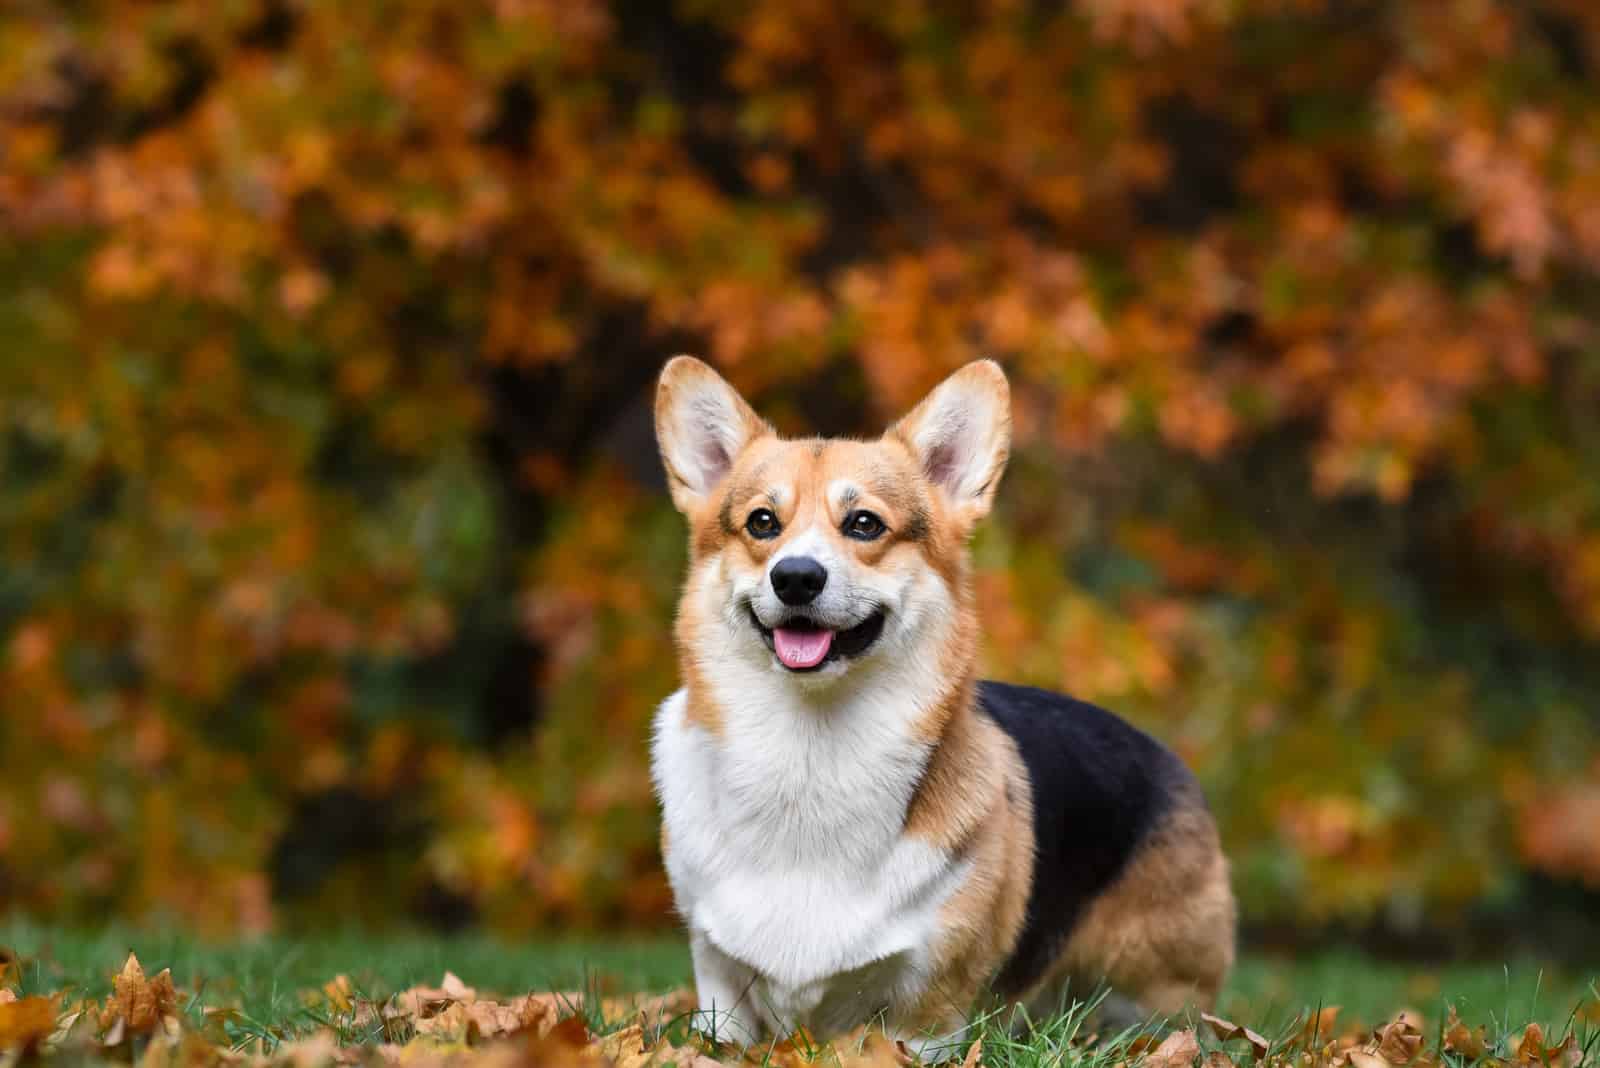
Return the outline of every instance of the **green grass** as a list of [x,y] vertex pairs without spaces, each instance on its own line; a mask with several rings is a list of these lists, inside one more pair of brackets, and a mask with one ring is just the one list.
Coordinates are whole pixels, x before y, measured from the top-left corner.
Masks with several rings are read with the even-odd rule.
[[1342,1018],[1376,1026],[1403,1009],[1421,1013],[1430,1025],[1440,1020],[1446,1005],[1454,1005],[1464,1021],[1509,1031],[1535,1021],[1559,1034],[1575,1006],[1600,1000],[1600,959],[1586,971],[1555,970],[1530,960],[1475,965],[1427,966],[1377,961],[1353,952],[1331,952],[1294,960],[1246,955],[1237,966],[1219,1004],[1219,1013],[1262,1030],[1271,1030],[1316,1004],[1342,1006]]
[[[436,985],[447,969],[479,989],[509,995],[535,990],[660,991],[687,984],[691,975],[687,950],[679,938],[614,941],[497,940],[486,936],[442,937],[411,934],[373,936],[350,933],[314,938],[276,937],[253,941],[211,944],[181,934],[115,928],[96,933],[72,932],[14,920],[0,922],[0,946],[9,946],[23,959],[22,992],[47,993],[70,987],[86,997],[102,998],[129,951],[136,952],[149,975],[169,966],[181,991],[198,992],[205,1006],[236,1006],[245,1019],[290,1032],[311,1029],[300,995],[344,972],[361,992],[378,997],[417,984]],[[1288,1027],[1301,1010],[1319,1005],[1343,1005],[1342,1025],[1381,1023],[1402,1008],[1420,1012],[1432,1028],[1452,1003],[1468,1023],[1486,1025],[1492,1035],[1513,1031],[1534,1020],[1560,1035],[1575,1005],[1600,999],[1600,962],[1586,973],[1545,970],[1532,961],[1441,969],[1381,963],[1353,954],[1325,954],[1294,961],[1246,955],[1219,1004],[1219,1012],[1269,1036]],[[1031,1048],[1064,1037],[1075,1023],[1067,1019],[1032,1041]]]
[[10,947],[23,961],[22,992],[43,994],[69,987],[87,997],[104,998],[129,952],[135,952],[148,975],[170,966],[179,990],[204,990],[207,1004],[237,1005],[248,1015],[266,1020],[280,1017],[300,1007],[299,992],[316,989],[343,972],[359,990],[381,996],[416,985],[437,985],[447,970],[485,991],[509,995],[539,990],[657,991],[683,985],[691,973],[687,948],[679,939],[658,938],[603,942],[499,940],[484,936],[442,937],[412,934],[369,936],[347,932],[307,938],[275,938],[211,944],[174,931],[150,932],[116,928],[94,933],[61,930],[21,921],[0,921],[0,946]]

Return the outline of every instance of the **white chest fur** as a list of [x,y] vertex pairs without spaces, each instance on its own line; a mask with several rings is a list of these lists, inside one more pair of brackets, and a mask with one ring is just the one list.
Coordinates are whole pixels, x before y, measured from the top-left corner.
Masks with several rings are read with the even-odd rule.
[[[929,951],[938,931],[940,910],[966,874],[965,865],[924,841],[901,834],[905,813],[928,754],[909,729],[920,694],[902,687],[876,686],[822,710],[760,683],[766,680],[728,677],[712,683],[724,715],[716,735],[687,721],[684,690],[664,701],[656,718],[653,769],[669,840],[668,871],[680,911],[690,929],[703,1008],[711,995],[744,1003],[745,1013],[777,1032],[802,1024],[825,1030],[850,1025],[881,1009],[915,1000],[926,977]],[[730,709],[729,691],[762,695]]]

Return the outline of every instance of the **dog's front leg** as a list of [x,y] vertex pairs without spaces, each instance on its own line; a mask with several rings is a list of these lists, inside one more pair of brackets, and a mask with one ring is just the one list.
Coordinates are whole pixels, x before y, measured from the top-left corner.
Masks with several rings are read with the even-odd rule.
[[690,931],[690,944],[696,983],[698,1010],[694,1023],[696,1028],[716,1040],[748,1045],[760,1040],[762,1029],[754,1001],[757,975],[752,969],[722,952],[700,931]]

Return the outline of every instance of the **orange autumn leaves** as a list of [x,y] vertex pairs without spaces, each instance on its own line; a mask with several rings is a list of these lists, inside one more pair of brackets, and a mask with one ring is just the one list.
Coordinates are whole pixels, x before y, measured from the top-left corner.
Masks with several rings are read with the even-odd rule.
[[0,984],[0,1050],[20,1048],[25,1051],[37,1051],[47,1038],[63,1038],[79,1025],[98,1034],[98,1042],[109,1049],[139,1037],[147,1038],[159,1034],[175,1042],[183,1030],[178,1015],[178,997],[169,968],[152,978],[146,976],[136,956],[130,954],[122,970],[113,977],[113,992],[100,1007],[81,1003],[68,1007],[63,995],[20,997]]
[[[1592,801],[1600,776],[1592,701],[1600,612],[1600,450],[1593,435],[1600,252],[1600,21],[1590,0],[1349,6],[1322,0],[1072,0],[1062,3],[773,0],[759,5],[581,0],[386,0],[364,5],[116,1],[95,5],[25,4],[0,16],[0,686],[15,714],[0,720],[0,883],[27,912],[58,919],[181,914],[213,932],[262,930],[359,905],[380,919],[432,921],[436,902],[500,930],[669,924],[644,747],[651,710],[677,683],[668,629],[683,549],[637,414],[664,356],[690,347],[712,358],[787,430],[871,433],[963,359],[996,356],[1014,381],[1017,455],[977,554],[989,673],[1107,702],[1173,743],[1201,774],[1220,817],[1248,915],[1276,922],[1449,921],[1514,892],[1523,866],[1572,882],[1600,883]],[[316,835],[318,806],[398,813],[394,825]]]
[[[131,954],[102,1004],[73,1001],[69,992],[22,998],[0,984],[0,1058],[15,1050],[30,1058],[78,1063],[137,1063],[141,1068],[286,1065],[307,1068],[325,1065],[414,1066],[429,1068],[711,1068],[761,1065],[767,1068],[913,1068],[918,1062],[905,1046],[869,1026],[826,1043],[804,1034],[747,1048],[707,1042],[686,1027],[694,1006],[692,991],[591,1001],[582,993],[535,993],[507,999],[480,992],[448,972],[437,987],[418,986],[376,1001],[356,992],[344,975],[300,996],[306,1017],[295,1027],[255,1019],[243,1030],[237,1010],[202,1006],[200,994],[179,993],[167,969],[151,978]],[[1569,1023],[1557,1041],[1536,1023],[1491,1039],[1483,1026],[1469,1028],[1451,1007],[1444,1021],[1431,1025],[1409,1010],[1370,1031],[1341,1025],[1336,1005],[1303,1015],[1270,1039],[1239,1023],[1203,1014],[1197,1025],[1117,1037],[1074,1028],[1069,1039],[1030,1038],[999,1025],[972,1043],[960,1060],[961,1068],[988,1068],[1013,1063],[1022,1042],[1050,1043],[1049,1056],[1126,1068],[1579,1068],[1592,1062],[1595,1046]]]

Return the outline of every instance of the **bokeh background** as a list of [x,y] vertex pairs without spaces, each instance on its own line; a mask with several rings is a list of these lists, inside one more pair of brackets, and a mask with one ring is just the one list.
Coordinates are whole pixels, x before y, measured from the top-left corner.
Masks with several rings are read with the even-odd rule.
[[1107,703],[1174,745],[1204,778],[1226,838],[1251,940],[1295,944],[1336,937],[1410,948],[1592,947],[1600,904],[1600,8],[1589,0],[639,0],[19,1],[0,15],[0,910],[55,921],[178,921],[217,934],[356,924],[527,931],[670,928],[645,759],[648,715],[676,683],[668,626],[684,559],[683,529],[664,492],[649,423],[653,375],[674,351],[704,354],[785,430],[872,434],[963,361],[990,354],[1013,376],[1016,458],[976,550],[988,673]]

